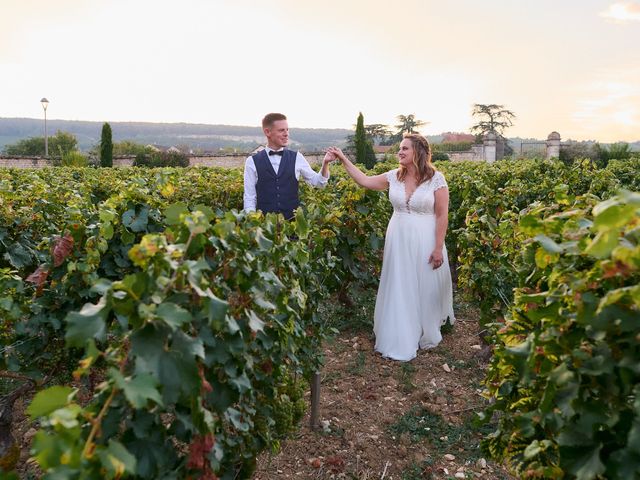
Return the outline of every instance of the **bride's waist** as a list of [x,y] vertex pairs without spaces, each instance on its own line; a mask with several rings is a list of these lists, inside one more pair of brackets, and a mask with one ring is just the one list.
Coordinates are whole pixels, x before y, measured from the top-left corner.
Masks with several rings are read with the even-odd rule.
[[395,210],[392,215],[395,216],[402,218],[403,217],[422,217],[435,218],[435,213],[431,213],[412,211],[408,212],[404,211],[399,211]]

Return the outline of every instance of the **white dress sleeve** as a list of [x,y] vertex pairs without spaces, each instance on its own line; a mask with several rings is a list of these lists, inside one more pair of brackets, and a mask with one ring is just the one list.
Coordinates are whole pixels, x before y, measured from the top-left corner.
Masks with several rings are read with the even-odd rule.
[[436,172],[433,177],[432,180],[432,187],[433,191],[435,191],[442,188],[447,188],[448,190],[448,186],[443,174],[440,172]]
[[397,175],[398,169],[396,169],[386,172],[386,177],[390,185],[396,181],[397,179]]

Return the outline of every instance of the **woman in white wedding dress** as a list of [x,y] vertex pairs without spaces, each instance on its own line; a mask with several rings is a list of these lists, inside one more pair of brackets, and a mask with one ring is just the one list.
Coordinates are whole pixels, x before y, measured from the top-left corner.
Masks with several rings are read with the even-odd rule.
[[375,349],[385,357],[408,362],[415,357],[419,348],[426,349],[436,347],[442,339],[440,328],[447,320],[451,323],[455,321],[453,309],[452,280],[444,241],[448,222],[448,205],[449,197],[447,183],[442,173],[437,171],[431,162],[431,150],[428,141],[421,135],[407,133],[401,143],[398,155],[399,168],[380,175],[368,176],[361,171],[338,148],[332,147],[328,150],[342,162],[350,176],[361,186],[375,190],[389,190],[389,197],[394,210],[387,229],[384,250],[383,263],[374,316]]

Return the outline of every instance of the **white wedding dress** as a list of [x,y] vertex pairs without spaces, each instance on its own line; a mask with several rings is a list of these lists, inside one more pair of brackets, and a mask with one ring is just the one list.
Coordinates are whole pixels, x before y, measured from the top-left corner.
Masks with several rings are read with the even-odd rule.
[[386,234],[382,270],[374,314],[375,349],[385,357],[397,360],[408,361],[415,358],[418,348],[431,348],[437,346],[442,339],[440,328],[445,321],[454,322],[452,283],[446,247],[443,252],[444,262],[440,268],[434,269],[428,261],[435,245],[436,218],[434,211],[434,191],[448,186],[442,173],[436,172],[432,179],[420,184],[408,200],[404,183],[397,180],[397,169],[386,173],[389,183],[389,197],[394,209]]

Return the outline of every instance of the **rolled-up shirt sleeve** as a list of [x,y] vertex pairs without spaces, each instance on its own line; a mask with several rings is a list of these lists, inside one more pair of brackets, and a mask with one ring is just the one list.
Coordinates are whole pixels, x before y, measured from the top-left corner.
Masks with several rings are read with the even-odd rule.
[[297,152],[296,161],[296,176],[299,180],[300,176],[309,184],[314,187],[321,188],[325,187],[328,181],[329,176],[325,177],[320,173],[314,171],[311,167],[309,163],[303,155],[299,152]]
[[256,188],[257,180],[257,172],[253,158],[250,156],[245,160],[244,175],[244,194],[243,198],[244,210],[248,212],[256,210],[257,198]]

